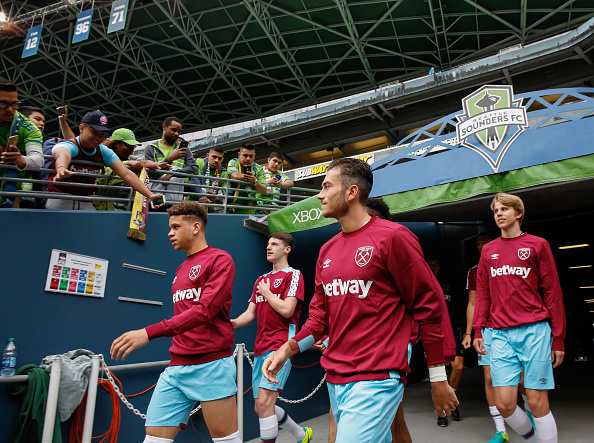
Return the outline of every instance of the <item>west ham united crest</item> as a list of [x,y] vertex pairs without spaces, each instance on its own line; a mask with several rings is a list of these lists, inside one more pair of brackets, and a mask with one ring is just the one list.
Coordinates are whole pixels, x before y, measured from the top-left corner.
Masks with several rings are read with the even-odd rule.
[[355,261],[358,266],[362,267],[368,264],[371,258],[373,251],[374,248],[370,246],[365,246],[367,247],[359,247],[357,250],[355,257]]
[[530,254],[530,249],[528,248],[519,248],[518,251],[518,256],[521,260],[525,260],[529,258]]
[[273,282],[273,287],[276,288],[278,288],[281,284],[283,280],[280,277],[279,279],[275,279],[274,284]]
[[195,265],[197,266],[192,267],[189,272],[189,277],[192,281],[196,279],[199,276],[201,268],[201,265]]
[[528,125],[527,116],[525,107],[521,106],[522,99],[514,100],[513,89],[511,85],[492,86],[486,85],[466,97],[462,101],[464,114],[457,115],[458,122],[457,127],[457,137],[462,145],[480,154],[491,166],[497,173],[505,153],[518,136],[523,132]]

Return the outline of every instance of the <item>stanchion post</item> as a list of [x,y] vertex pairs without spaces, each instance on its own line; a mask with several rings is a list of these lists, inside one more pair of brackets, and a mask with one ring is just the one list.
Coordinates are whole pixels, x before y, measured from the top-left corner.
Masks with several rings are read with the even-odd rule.
[[100,362],[100,355],[92,355],[92,363],[88,386],[87,400],[82,438],[82,443],[91,443],[95,409],[98,383],[98,378]]
[[237,401],[238,421],[238,425],[239,435],[242,442],[243,440],[243,397],[244,387],[243,382],[244,378],[243,376],[244,348],[244,344],[242,343],[237,345],[237,352],[236,356],[237,362]]
[[62,364],[62,357],[55,357],[52,362],[50,378],[44,423],[41,443],[52,443],[53,438],[56,414],[59,389]]

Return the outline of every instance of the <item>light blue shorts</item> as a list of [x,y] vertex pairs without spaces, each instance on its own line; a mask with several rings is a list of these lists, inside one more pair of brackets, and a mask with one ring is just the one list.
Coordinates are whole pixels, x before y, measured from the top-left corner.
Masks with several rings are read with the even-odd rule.
[[281,391],[283,390],[289,376],[292,366],[291,359],[289,358],[281,370],[277,373],[276,377],[279,382],[278,384],[269,382],[262,374],[262,368],[264,360],[276,351],[269,351],[262,355],[255,357],[254,362],[254,367],[252,373],[252,389],[254,398],[258,398],[260,387],[272,391]]
[[145,426],[158,426],[185,427],[188,421],[190,413],[197,401],[211,401],[225,398],[237,394],[236,373],[236,365],[233,355],[225,358],[202,364],[196,365],[169,366],[161,373],[148,407]]
[[403,396],[404,385],[397,372],[390,372],[390,379],[353,382],[345,384],[327,384],[328,388],[332,411],[337,425],[337,434],[336,441],[343,443],[388,443],[392,441],[390,427]]
[[484,342],[484,347],[487,352],[487,355],[477,354],[478,360],[478,366],[490,366],[491,354],[491,350],[492,334],[493,328],[485,328],[482,330],[482,334]]
[[491,375],[493,386],[517,386],[520,382],[522,369],[524,371],[524,386],[529,389],[542,390],[554,389],[555,385],[553,375],[551,355],[552,339],[550,326],[548,322],[543,322],[502,329],[493,329],[491,348],[492,352],[491,363]]

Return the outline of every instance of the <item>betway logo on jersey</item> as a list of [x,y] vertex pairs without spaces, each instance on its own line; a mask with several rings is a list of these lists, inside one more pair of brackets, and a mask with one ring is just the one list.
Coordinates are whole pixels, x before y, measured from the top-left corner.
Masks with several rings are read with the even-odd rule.
[[[257,295],[256,298],[256,303],[268,302],[267,301],[267,300],[264,296],[260,295]],[[278,298],[282,297],[281,296],[281,294],[272,294]]]
[[193,288],[182,290],[177,290],[175,294],[173,294],[173,303],[184,300],[192,300],[197,301],[200,299],[202,287],[199,288]]
[[504,275],[517,275],[525,279],[528,275],[531,269],[532,268],[520,267],[515,267],[507,265],[499,268],[490,268],[491,272],[491,276],[494,277]]
[[336,279],[332,282],[324,285],[324,291],[327,296],[332,296],[345,295],[349,293],[358,295],[359,300],[367,297],[368,293],[373,282],[370,280],[366,282],[362,280],[348,280]]
[[89,174],[101,174],[101,169],[89,169],[85,167],[80,166],[80,167],[75,166],[77,165],[71,165],[69,169],[73,172]]

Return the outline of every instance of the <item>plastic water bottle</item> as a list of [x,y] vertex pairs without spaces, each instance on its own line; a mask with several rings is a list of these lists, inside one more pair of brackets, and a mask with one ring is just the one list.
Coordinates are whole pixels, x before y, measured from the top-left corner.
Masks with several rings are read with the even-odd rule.
[[15,372],[17,352],[16,347],[14,343],[14,338],[9,338],[8,344],[6,346],[3,353],[0,374],[0,376],[13,376]]

